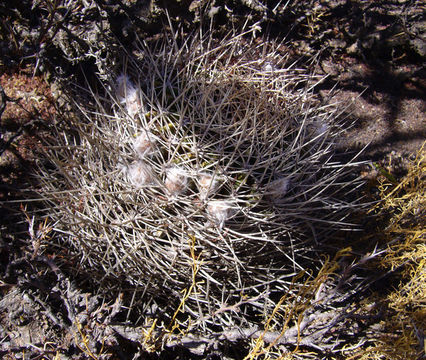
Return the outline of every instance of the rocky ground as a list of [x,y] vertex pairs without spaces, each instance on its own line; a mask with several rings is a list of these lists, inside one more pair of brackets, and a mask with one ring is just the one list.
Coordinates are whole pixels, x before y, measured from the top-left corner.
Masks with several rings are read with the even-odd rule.
[[[94,72],[100,58],[112,64],[119,51],[118,40],[124,45],[131,44],[136,36],[149,38],[161,33],[163,23],[179,24],[188,32],[212,18],[218,35],[247,21],[258,28],[259,42],[267,33],[269,41],[282,41],[294,60],[302,66],[323,75],[326,79],[318,87],[318,96],[327,102],[342,102],[347,120],[354,125],[340,142],[342,152],[364,150],[361,157],[372,162],[364,170],[364,175],[374,182],[384,171],[396,179],[407,173],[408,162],[414,158],[426,138],[424,89],[425,85],[425,5],[416,1],[300,1],[291,3],[239,0],[229,1],[122,1],[23,1],[19,4],[6,0],[0,7],[2,16],[0,44],[1,65],[0,203],[1,232],[0,245],[0,355],[7,359],[45,359],[88,358],[97,359],[221,357],[243,358],[248,345],[231,338],[171,340],[162,352],[148,352],[149,339],[140,327],[136,329],[126,326],[137,316],[120,297],[107,303],[82,279],[69,277],[56,263],[66,264],[66,255],[40,248],[41,241],[50,235],[46,224],[33,223],[19,200],[30,192],[29,170],[37,159],[34,154],[39,145],[40,136],[48,136],[50,126],[59,116],[70,116],[70,108],[62,98],[64,82],[81,82],[83,72]],[[361,343],[373,328],[383,332],[382,310],[371,304],[373,315],[357,314],[359,318],[351,322],[337,313],[331,316],[336,326],[329,331],[342,331],[347,324],[359,328],[351,330]],[[306,347],[325,358],[341,358],[325,346],[316,348],[314,341]],[[419,341],[424,338],[423,329],[415,328]],[[330,298],[330,304],[340,303],[341,298]],[[165,18],[166,7],[171,21]],[[289,339],[288,349],[294,350]]]

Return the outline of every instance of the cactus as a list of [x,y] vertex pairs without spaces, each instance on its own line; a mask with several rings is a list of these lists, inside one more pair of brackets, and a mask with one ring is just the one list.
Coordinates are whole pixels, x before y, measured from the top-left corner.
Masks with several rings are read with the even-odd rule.
[[286,56],[269,44],[255,45],[246,34],[234,35],[218,43],[208,36],[195,37],[180,43],[173,36],[156,45],[140,44],[139,52],[129,56],[124,74],[112,76],[102,96],[90,91],[91,101],[78,105],[82,117],[56,124],[53,140],[46,140],[45,160],[41,161],[37,176],[41,184],[39,191],[44,202],[47,216],[57,223],[56,241],[80,257],[80,267],[98,283],[117,288],[122,279],[143,289],[144,294],[159,302],[164,298],[176,305],[182,297],[182,291],[191,288],[183,307],[195,325],[209,330],[216,325],[231,326],[244,320],[235,311],[222,311],[224,304],[241,303],[240,311],[250,317],[261,313],[274,292],[287,291],[293,275],[319,261],[311,250],[333,231],[347,227],[345,219],[352,212],[354,204],[343,199],[342,194],[355,188],[354,178],[347,177],[355,163],[341,164],[333,159],[335,140],[343,130],[336,120],[339,116],[338,106],[321,105],[312,89],[322,78],[286,64]]

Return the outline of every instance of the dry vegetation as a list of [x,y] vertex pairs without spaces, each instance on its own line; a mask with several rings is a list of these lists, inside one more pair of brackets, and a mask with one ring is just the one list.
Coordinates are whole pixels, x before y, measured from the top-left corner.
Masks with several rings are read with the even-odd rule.
[[381,202],[372,210],[387,218],[385,226],[382,233],[378,235],[385,244],[387,250],[374,264],[377,270],[384,270],[393,276],[392,288],[384,300],[381,294],[374,294],[389,310],[384,322],[384,326],[386,333],[379,337],[375,345],[366,349],[365,358],[385,358],[390,359],[419,358],[424,350],[424,331],[426,324],[426,277],[425,268],[426,251],[425,242],[426,238],[425,219],[426,186],[425,182],[426,158],[425,143],[417,154],[415,160],[410,163],[407,175],[396,183],[385,169],[380,180]]

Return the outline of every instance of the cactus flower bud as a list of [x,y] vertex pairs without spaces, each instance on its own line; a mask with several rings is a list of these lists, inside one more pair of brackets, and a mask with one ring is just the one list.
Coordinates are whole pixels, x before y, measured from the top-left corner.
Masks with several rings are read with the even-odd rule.
[[274,201],[278,200],[283,198],[289,190],[290,188],[291,182],[289,178],[284,177],[273,181],[267,186],[266,190],[266,194],[268,198]]
[[142,158],[146,155],[150,154],[154,151],[155,147],[155,139],[152,133],[146,130],[143,130],[141,134],[134,140],[133,146],[137,154],[140,158]]
[[226,201],[219,200],[209,201],[207,208],[207,211],[216,225],[221,229],[222,229],[227,219],[228,219],[232,216],[233,212],[232,206],[231,206],[230,202]]
[[197,184],[200,194],[200,199],[204,200],[205,199],[216,191],[218,187],[218,182],[216,178],[212,174],[205,172],[201,173],[197,176]]
[[117,78],[116,85],[116,95],[120,103],[125,105],[126,110],[128,114],[133,118],[138,112],[142,110],[142,105],[140,97],[140,93],[139,91],[132,82],[127,75],[122,74]]
[[178,195],[182,193],[187,189],[188,181],[188,175],[186,171],[179,167],[175,166],[167,169],[166,174],[165,186],[168,194],[172,196]]
[[142,161],[138,161],[127,168],[127,175],[131,183],[136,186],[141,187],[145,185],[149,184],[153,182],[155,177],[152,169],[149,165]]

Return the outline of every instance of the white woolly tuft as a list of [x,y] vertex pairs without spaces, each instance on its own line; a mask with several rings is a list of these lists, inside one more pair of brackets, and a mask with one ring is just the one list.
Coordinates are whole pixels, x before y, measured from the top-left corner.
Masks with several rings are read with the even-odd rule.
[[209,196],[213,195],[217,189],[219,184],[217,177],[216,177],[211,173],[206,172],[202,172],[197,175],[196,181],[197,179],[197,186],[200,193],[200,200],[204,200]]
[[137,154],[140,158],[144,158],[147,155],[149,155],[153,153],[155,149],[155,140],[156,142],[154,135],[150,132],[146,130],[143,130],[141,134],[137,136],[133,144],[133,146]]
[[285,178],[280,178],[271,182],[267,187],[266,192],[266,194],[272,201],[281,199],[286,195],[290,188],[291,184],[291,182],[289,178],[283,177]]
[[140,92],[129,78],[127,75],[122,74],[117,77],[116,84],[116,96],[120,103],[125,105],[125,109],[130,116],[133,117],[139,112],[143,109],[141,100],[141,96]]
[[222,229],[226,221],[232,216],[235,211],[230,201],[215,200],[208,202],[207,209],[208,213],[216,225],[221,229]]
[[145,186],[154,182],[155,176],[151,167],[147,164],[142,161],[138,161],[127,168],[127,175],[131,183],[137,187],[141,187]]
[[165,187],[168,194],[172,196],[176,196],[183,193],[187,190],[188,182],[188,175],[186,171],[182,168],[175,166],[167,169],[166,174]]

